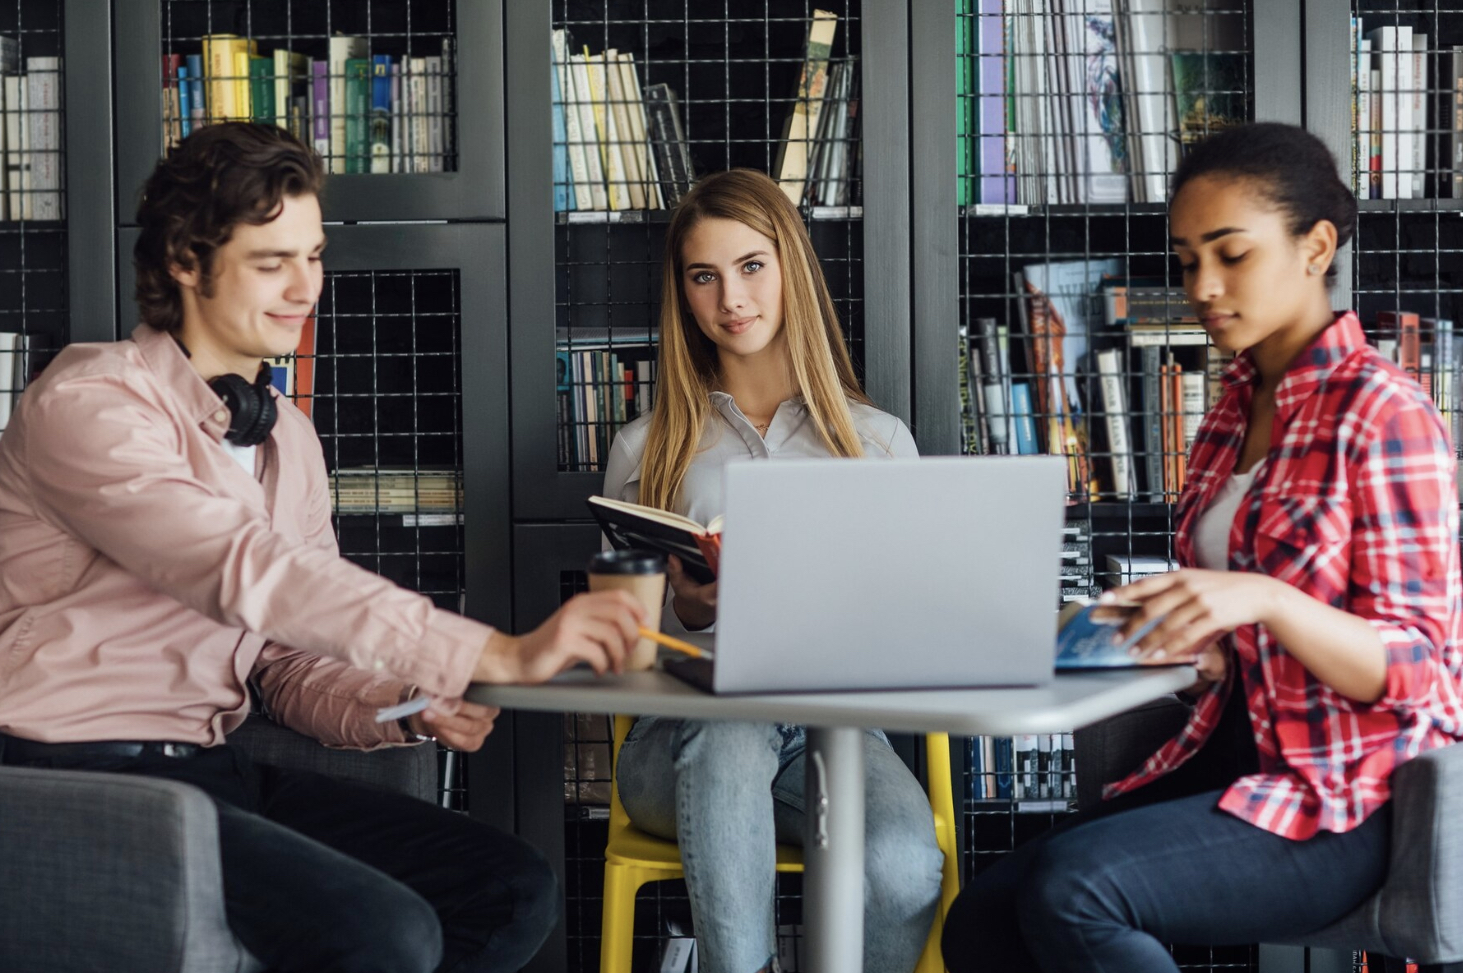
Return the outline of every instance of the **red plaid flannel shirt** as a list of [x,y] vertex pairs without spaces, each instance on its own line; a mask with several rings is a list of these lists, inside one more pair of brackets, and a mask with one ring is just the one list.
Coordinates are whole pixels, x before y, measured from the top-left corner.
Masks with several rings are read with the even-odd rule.
[[[1455,458],[1443,423],[1426,392],[1367,344],[1355,314],[1341,314],[1293,364],[1276,391],[1276,413],[1267,460],[1240,506],[1229,538],[1229,570],[1264,572],[1326,603],[1369,620],[1388,652],[1383,697],[1370,705],[1348,699],[1313,677],[1262,625],[1245,625],[1231,634],[1231,678],[1213,686],[1197,701],[1187,726],[1129,776],[1104,788],[1106,798],[1128,792],[1177,768],[1198,750],[1217,724],[1237,673],[1241,680],[1259,756],[1259,772],[1236,780],[1221,797],[1220,808],[1269,832],[1295,839],[1354,829],[1389,799],[1392,769],[1419,753],[1463,739],[1463,643]],[[1223,396],[1204,419],[1189,456],[1188,482],[1176,508],[1176,553],[1180,564],[1193,566],[1195,522],[1233,471],[1242,444],[1257,371],[1246,353],[1225,369]]]

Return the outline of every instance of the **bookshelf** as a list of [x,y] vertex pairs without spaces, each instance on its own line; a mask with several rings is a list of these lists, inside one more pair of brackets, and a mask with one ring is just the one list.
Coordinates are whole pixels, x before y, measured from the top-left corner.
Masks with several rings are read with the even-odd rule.
[[[515,212],[525,218],[510,221],[513,284],[514,360],[515,519],[538,521],[584,520],[583,498],[599,489],[603,456],[618,420],[598,420],[581,401],[605,390],[593,371],[608,354],[632,363],[652,359],[659,300],[661,247],[668,212],[663,206],[596,211],[563,209],[573,172],[563,159],[578,146],[594,157],[601,145],[554,134],[554,88],[560,86],[551,47],[556,30],[565,32],[564,50],[573,56],[629,55],[643,93],[659,88],[675,94],[684,152],[697,175],[739,165],[772,171],[781,149],[783,120],[795,102],[811,8],[807,3],[775,0],[748,8],[711,10],[689,2],[592,4],[556,0],[508,7],[508,181]],[[801,204],[860,370],[870,390],[896,412],[908,413],[909,282],[897,269],[908,266],[907,216],[896,187],[908,186],[907,136],[902,133],[904,51],[894,46],[906,32],[901,15],[876,7],[872,21],[855,0],[818,5],[838,15],[830,61],[856,83],[862,162],[849,161],[845,206]],[[566,382],[555,381],[547,363],[561,351],[571,356]],[[561,116],[571,117],[579,103],[568,78],[569,96],[561,95]],[[632,140],[613,139],[604,144],[624,151]],[[556,185],[554,163],[556,143],[562,160]],[[878,44],[869,48],[870,27],[877,27]],[[645,385],[637,372],[632,397]],[[854,142],[840,141],[851,159]]]
[[[1347,132],[1331,129],[1323,134],[1335,151],[1348,153],[1358,198],[1358,226],[1343,284],[1366,329],[1381,348],[1396,344],[1397,336],[1383,316],[1400,311],[1418,316],[1422,336],[1418,374],[1458,436],[1459,397],[1463,392],[1454,362],[1463,287],[1455,256],[1463,242],[1457,217],[1463,204],[1463,185],[1454,174],[1457,131],[1455,89],[1463,69],[1463,55],[1454,57],[1463,41],[1463,11],[1450,4],[1359,0],[1326,7],[1327,38],[1334,44],[1337,24],[1349,28],[1344,41],[1354,85],[1348,79]],[[1411,36],[1412,55],[1385,53],[1402,46]],[[1370,81],[1362,85],[1360,77],[1370,64]],[[1404,154],[1410,140],[1413,153]]]
[[65,211],[66,123],[62,65],[70,52],[66,27],[69,8],[53,3],[19,2],[0,8],[0,73],[9,96],[2,114],[5,140],[3,180],[0,184],[0,431],[5,425],[14,403],[30,379],[69,339],[69,229]]
[[[1062,598],[1095,594],[1148,564],[1162,570],[1172,556],[1172,502],[1180,486],[1186,441],[1213,394],[1206,386],[1221,365],[1195,332],[1168,245],[1167,180],[1187,143],[1216,128],[1257,118],[1300,122],[1299,79],[1284,43],[1300,44],[1299,11],[1262,0],[1219,0],[1194,5],[1125,0],[1084,2],[966,0],[956,5],[954,40],[930,23],[915,28],[952,53],[918,79],[948,114],[915,125],[945,126],[949,160],[932,170],[933,185],[915,189],[916,225],[938,226],[937,213],[955,214],[953,230],[931,232],[954,256],[941,259],[926,284],[953,323],[940,335],[962,353],[916,360],[916,388],[933,385],[949,397],[940,411],[963,419],[940,431],[946,452],[1064,452],[1084,462],[1072,464]],[[974,875],[1007,851],[1053,826],[1068,806],[1059,778],[1061,741],[976,741],[965,748],[964,875]],[[1175,959],[1186,970],[1256,969],[1259,948],[1174,948]],[[1104,300],[1104,280],[1127,291],[1128,310]],[[1169,380],[1163,368],[1172,360],[1193,378]],[[1046,337],[1059,315],[1066,334],[1059,342]],[[1034,794],[1025,767],[1037,768]],[[1104,383],[1099,362],[1112,370]]]
[[[117,146],[120,185],[141,185],[173,128],[171,103],[182,101],[175,78],[169,82],[166,55],[178,55],[186,71],[188,55],[213,54],[217,35],[230,34],[254,46],[259,58],[256,79],[234,78],[234,97],[225,102],[230,76],[205,67],[204,111],[242,116],[246,101],[251,115],[256,102],[269,100],[281,81],[292,103],[304,98],[313,120],[334,121],[322,144],[334,178],[322,201],[326,220],[502,219],[505,214],[502,157],[502,10],[498,0],[466,3],[438,0],[160,0],[119,5],[116,13],[117,125],[127,135]],[[346,83],[345,54],[357,59],[388,58],[398,71],[398,146],[386,145],[398,171],[364,173],[339,170],[370,168],[370,160],[353,153],[344,158],[346,132],[370,142],[370,81]],[[273,54],[284,50],[309,59],[277,73]],[[134,200],[118,200],[119,219],[128,219]],[[322,86],[302,72],[324,69]],[[355,112],[338,104],[357,96]],[[314,99],[317,86],[326,100],[318,109]]]

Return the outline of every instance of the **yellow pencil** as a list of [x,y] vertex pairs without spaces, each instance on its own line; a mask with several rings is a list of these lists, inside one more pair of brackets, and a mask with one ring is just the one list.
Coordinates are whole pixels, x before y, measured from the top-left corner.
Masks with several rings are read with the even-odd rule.
[[663,634],[657,631],[641,626],[638,631],[641,636],[668,648],[697,658],[704,657],[704,651],[698,647],[689,643]]

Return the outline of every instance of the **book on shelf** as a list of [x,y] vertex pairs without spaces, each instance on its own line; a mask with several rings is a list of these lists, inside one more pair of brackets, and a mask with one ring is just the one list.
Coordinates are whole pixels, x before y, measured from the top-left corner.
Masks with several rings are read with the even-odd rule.
[[565,112],[563,91],[567,81],[564,76],[566,66],[559,59],[563,30],[553,31],[551,75],[552,168],[553,172],[554,212],[565,212],[577,209],[576,183],[582,185],[586,178],[582,139],[579,128],[577,112]]
[[[1381,179],[1380,198],[1388,199],[1411,197],[1411,181],[1399,179],[1401,158],[1411,158],[1411,135],[1407,128],[1410,121],[1410,98],[1405,98],[1403,92],[1410,91],[1412,78],[1412,26],[1399,24],[1386,24],[1367,32],[1365,36],[1371,43],[1381,83],[1372,89],[1380,97]],[[1407,57],[1401,56],[1404,50],[1409,53]],[[1406,105],[1407,115],[1402,114]]]
[[186,112],[183,101],[183,86],[178,79],[181,70],[186,82],[186,71],[181,54],[163,54],[162,60],[163,106],[163,121],[165,144],[170,148],[178,143],[184,136],[183,119]]
[[648,140],[648,125],[643,93],[635,66],[634,55],[630,52],[621,52],[618,61],[621,88],[625,102],[628,148],[633,153],[635,166],[645,198],[645,207],[649,209],[667,209],[661,190],[658,166]]
[[1440,62],[1447,70],[1438,108],[1438,127],[1442,129],[1444,136],[1439,143],[1440,148],[1446,147],[1446,158],[1439,163],[1439,195],[1463,199],[1463,46],[1455,46],[1441,55]]
[[24,333],[0,332],[0,433],[8,425],[9,419],[23,392],[29,376],[29,338]]
[[979,200],[976,184],[978,175],[975,159],[979,143],[975,141],[979,131],[975,120],[977,111],[979,91],[975,81],[980,62],[976,60],[974,39],[977,29],[973,7],[974,0],[956,0],[955,43],[956,47],[955,122],[956,154],[956,203],[958,207],[964,207]]
[[376,173],[389,173],[392,168],[392,155],[391,57],[384,55],[374,55],[370,62],[370,112],[368,128],[369,160],[368,172]]
[[31,159],[29,174],[30,219],[38,220],[61,220],[64,216],[64,196],[62,192],[61,115],[61,57],[26,57],[26,115],[28,134],[28,148]]
[[974,157],[979,174],[979,188],[971,202],[998,204],[1016,203],[1014,145],[1007,137],[1012,130],[1007,92],[1008,59],[1007,52],[1009,31],[1002,0],[976,0],[979,12],[973,40],[979,65],[971,80],[978,85],[978,98],[974,99],[974,115],[968,123],[980,142]]
[[1109,348],[1098,351],[1097,360],[1114,495],[1119,500],[1134,500],[1137,495],[1137,481],[1129,432],[1130,416],[1127,399],[1127,383],[1125,355],[1121,349]]
[[608,102],[604,54],[591,54],[586,44],[584,52],[587,87],[595,126],[596,142],[605,175],[608,206],[609,210],[622,210],[632,208],[627,188],[626,172],[614,114]]
[[804,194],[812,142],[823,108],[829,61],[839,18],[832,12],[814,9],[808,27],[797,87],[783,127],[771,175],[794,204],[800,203]]
[[272,369],[272,385],[284,396],[290,398],[307,417],[312,417],[313,401],[313,382],[315,362],[315,314],[311,312],[302,329],[300,342],[293,354],[263,359]]
[[360,467],[335,470],[330,473],[329,480],[333,509],[337,513],[456,513],[462,509],[462,485],[460,471],[442,467],[400,468]]
[[590,511],[615,549],[645,548],[680,558],[687,574],[702,584],[714,581],[718,571],[723,521],[719,516],[704,525],[684,516],[644,505],[593,495],[586,500]]
[[623,335],[611,335],[598,340],[592,335],[576,334],[573,339],[559,339],[556,354],[556,400],[559,464],[563,468],[597,467],[608,454],[616,431],[625,423],[649,412],[654,378],[654,348],[645,340],[637,344]]
[[1149,576],[1178,570],[1178,563],[1170,557],[1147,555],[1107,555],[1105,561],[1107,579],[1114,586],[1126,585]]
[[625,89],[618,50],[611,49],[603,52],[602,59],[605,83],[606,112],[612,123],[611,132],[607,139],[607,149],[618,159],[621,178],[620,193],[627,209],[642,210],[648,208],[644,180],[630,125],[630,116],[627,110],[628,98]]
[[1248,121],[1246,110],[1246,66],[1244,56],[1236,53],[1205,51],[1174,52],[1171,56],[1171,69],[1180,145],[1186,148],[1219,131],[1244,124]]
[[345,173],[350,174],[362,174],[370,171],[371,150],[369,130],[371,119],[372,64],[367,57],[352,57],[345,60],[345,140],[344,145]]
[[661,182],[662,198],[667,206],[674,206],[695,182],[695,171],[681,118],[678,97],[673,89],[663,83],[649,86],[645,91],[645,98],[649,136]]
[[1197,326],[1197,318],[1183,288],[1169,286],[1160,282],[1150,282],[1112,276],[1103,280],[1102,285],[1104,320],[1108,326],[1159,323],[1190,324]]
[[13,220],[28,220],[33,218],[30,172],[31,168],[31,156],[29,150],[29,128],[26,122],[27,107],[25,78],[21,75],[5,75],[3,79],[4,90],[5,172],[8,219]]
[[209,121],[250,120],[284,127],[313,147],[333,173],[441,172],[453,146],[451,59],[453,38],[442,38],[442,54],[418,58],[369,53],[366,38],[337,36],[327,39],[324,58],[282,48],[260,53],[256,41],[231,34],[212,34],[202,38],[203,54],[164,54],[164,135],[169,144]]
[[1027,339],[1028,371],[1033,376],[1035,412],[1045,420],[1037,426],[1044,451],[1068,457],[1068,492],[1088,498],[1096,493],[1083,414],[1085,410],[1078,379],[1078,367],[1086,361],[1090,335],[1102,318],[1100,285],[1104,277],[1115,277],[1122,272],[1121,261],[1116,258],[1029,264],[1016,273],[1016,291],[1024,297],[1017,301]]

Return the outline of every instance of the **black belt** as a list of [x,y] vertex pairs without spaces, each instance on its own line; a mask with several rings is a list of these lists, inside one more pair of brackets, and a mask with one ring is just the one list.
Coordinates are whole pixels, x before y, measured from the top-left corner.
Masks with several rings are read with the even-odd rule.
[[175,758],[190,758],[205,748],[196,744],[166,741],[96,741],[65,743],[46,743],[0,734],[0,762],[13,764],[41,760],[94,756],[133,757],[149,754]]

